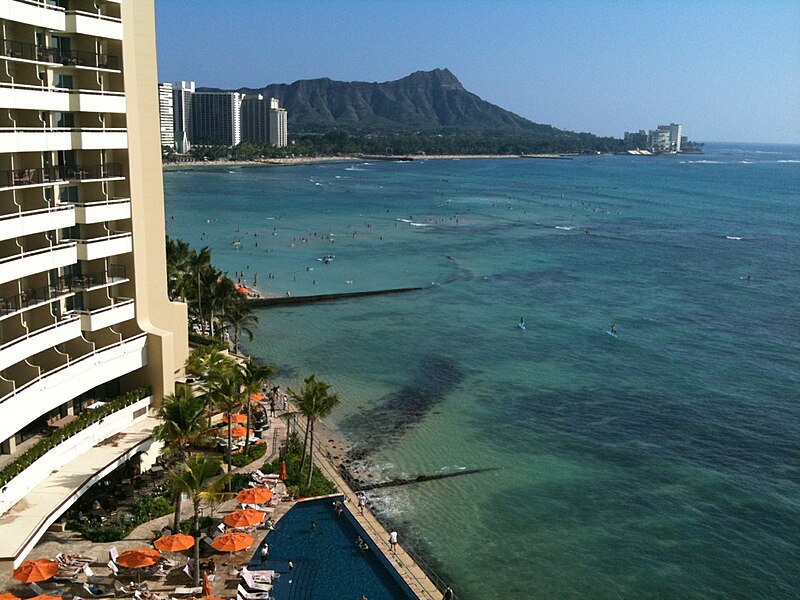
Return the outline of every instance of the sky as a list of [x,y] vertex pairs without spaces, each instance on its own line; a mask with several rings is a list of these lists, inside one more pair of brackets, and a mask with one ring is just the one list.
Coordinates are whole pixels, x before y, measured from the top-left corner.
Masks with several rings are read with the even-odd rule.
[[155,0],[159,81],[195,80],[199,86],[233,89],[324,77],[345,81],[391,81],[421,70],[449,68],[469,92],[531,120],[564,129],[620,137],[625,131],[648,129],[671,122],[683,123],[684,134],[696,141],[800,143],[800,1],[673,0]]

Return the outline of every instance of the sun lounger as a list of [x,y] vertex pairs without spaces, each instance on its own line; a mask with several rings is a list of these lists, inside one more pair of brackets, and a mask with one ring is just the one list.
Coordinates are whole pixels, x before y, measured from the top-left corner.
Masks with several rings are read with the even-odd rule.
[[257,582],[254,578],[252,572],[243,570],[241,575],[244,582],[246,586],[250,592],[264,592],[269,591],[272,587],[271,582]]
[[114,546],[113,546],[108,550],[109,560],[115,562],[119,555],[119,553],[118,549]]
[[246,590],[240,583],[237,587],[237,597],[241,598],[244,600],[270,600],[270,595],[266,592],[251,593]]
[[43,587],[34,582],[29,584],[30,589],[38,596],[46,595],[62,597],[66,590],[60,588],[54,587]]
[[94,585],[90,585],[89,583],[84,583],[83,587],[90,596],[95,598],[108,597],[113,597],[115,594],[113,590],[107,590],[98,586]]

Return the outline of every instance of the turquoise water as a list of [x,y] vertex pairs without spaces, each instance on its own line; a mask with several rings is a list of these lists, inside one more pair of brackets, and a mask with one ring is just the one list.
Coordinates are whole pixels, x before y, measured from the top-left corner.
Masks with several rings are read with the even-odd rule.
[[[331,418],[365,454],[364,476],[407,476],[466,468],[488,468],[486,472],[376,493],[377,508],[395,523],[402,537],[432,561],[462,599],[547,598],[795,598],[800,588],[800,320],[800,147],[716,145],[700,157],[590,157],[571,160],[483,160],[346,163],[285,168],[220,168],[164,174],[169,234],[213,249],[214,263],[274,293],[297,295],[421,285],[421,292],[260,311],[260,327],[248,349],[281,367],[281,382],[293,385],[310,372],[331,383],[344,402]],[[514,326],[521,316],[528,325],[524,333]],[[619,337],[605,334],[615,322]]]

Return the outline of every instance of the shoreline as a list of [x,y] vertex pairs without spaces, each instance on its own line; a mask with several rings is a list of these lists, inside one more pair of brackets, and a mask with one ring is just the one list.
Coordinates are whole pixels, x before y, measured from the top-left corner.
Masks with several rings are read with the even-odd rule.
[[162,170],[167,171],[186,169],[216,167],[251,167],[288,166],[366,161],[401,162],[434,160],[491,159],[541,159],[560,160],[569,159],[580,155],[567,153],[546,153],[542,154],[473,154],[413,155],[355,155],[331,156],[274,158],[255,160],[226,160],[206,161],[162,162]]

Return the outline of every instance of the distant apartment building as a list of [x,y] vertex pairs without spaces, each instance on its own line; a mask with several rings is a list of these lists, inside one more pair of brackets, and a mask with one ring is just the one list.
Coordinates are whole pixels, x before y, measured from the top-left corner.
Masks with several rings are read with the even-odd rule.
[[190,143],[194,145],[215,145],[236,146],[241,142],[241,112],[242,94],[235,92],[194,92],[192,100],[191,136]]
[[[279,106],[279,100],[274,98],[267,100],[261,94],[249,95],[236,92],[197,92],[194,82],[179,81],[174,85],[170,110],[164,101],[161,105],[162,130],[172,110],[174,146],[179,153],[188,152],[192,145],[219,145],[234,146],[242,142],[285,147],[288,143],[287,111]],[[173,84],[159,84],[159,98],[163,91]]]
[[277,147],[285,147],[288,143],[288,131],[287,124],[288,118],[286,108],[279,108],[279,100],[275,98],[270,98],[269,128],[269,143]]
[[0,136],[0,561],[18,566],[49,528],[90,486],[124,464],[148,467],[159,451],[153,437],[155,414],[164,395],[174,392],[175,379],[188,355],[187,306],[168,301],[164,235],[164,211],[156,69],[154,0],[56,2],[8,0],[0,3],[4,53],[0,53],[0,113],[4,122]]
[[159,83],[159,112],[161,143],[161,147],[165,147],[175,148],[174,121],[173,96],[174,92],[172,83]]
[[195,90],[195,82],[180,81],[175,84],[173,92],[174,127],[175,147],[177,152],[182,153],[188,152],[191,146],[192,130],[191,132],[192,116],[192,100]]
[[637,132],[625,132],[624,136],[625,148],[631,150],[636,149],[649,150],[656,153],[676,153],[681,152],[688,142],[686,136],[682,136],[682,125],[674,123],[667,125],[660,125],[654,130],[647,132],[641,129]]

